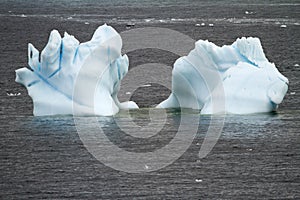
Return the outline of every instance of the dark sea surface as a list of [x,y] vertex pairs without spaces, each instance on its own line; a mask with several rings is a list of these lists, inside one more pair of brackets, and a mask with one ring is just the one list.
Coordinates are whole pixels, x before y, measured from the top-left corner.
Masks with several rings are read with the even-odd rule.
[[[1,0],[0,5],[0,100],[1,104],[0,117],[0,199],[165,199],[300,199],[300,70],[300,1],[233,1],[194,1],[190,0],[148,1],[123,1],[119,0],[107,1],[81,1],[77,0],[43,1]],[[159,170],[151,171],[151,162],[146,167],[149,172],[139,173],[128,173],[110,168],[95,158],[86,148],[78,133],[72,116],[33,117],[32,112],[32,101],[25,88],[15,82],[15,70],[27,66],[27,44],[31,41],[40,51],[44,48],[51,30],[56,29],[62,34],[66,31],[74,36],[82,42],[90,40],[95,29],[106,22],[120,32],[127,30],[126,24],[136,24],[132,28],[153,27],[162,27],[178,31],[196,40],[207,39],[219,45],[232,44],[238,37],[247,36],[260,37],[266,55],[289,80],[289,90],[283,102],[276,113],[245,115],[226,115],[218,125],[211,115],[201,116],[195,111],[168,110],[165,124],[159,133],[147,139],[137,139],[125,133],[120,128],[118,123],[128,124],[132,121],[143,128],[150,123],[149,108],[167,98],[170,93],[169,89],[153,83],[150,87],[140,87],[131,97],[142,109],[130,112],[130,117],[122,112],[113,117],[96,117],[96,125],[90,116],[76,118],[77,122],[84,124],[87,136],[97,124],[113,144],[127,151],[141,153],[157,150],[168,144],[175,136],[182,121],[186,124],[185,131],[188,137],[194,130],[195,122],[199,123],[196,135],[188,149],[173,163]],[[154,62],[172,65],[178,56],[161,50],[146,49],[127,53],[130,60],[130,69],[145,63]],[[215,126],[221,127],[224,121],[222,133],[212,151],[204,158],[199,158],[199,150],[209,128]],[[120,99],[126,93],[121,88]],[[205,26],[194,26],[205,22]],[[10,93],[19,95],[9,97]],[[165,123],[159,120],[155,123]]]

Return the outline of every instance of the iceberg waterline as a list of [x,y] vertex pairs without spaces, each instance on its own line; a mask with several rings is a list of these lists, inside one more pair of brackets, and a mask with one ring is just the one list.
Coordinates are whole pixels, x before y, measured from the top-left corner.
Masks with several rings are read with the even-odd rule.
[[[80,43],[75,37],[65,33],[63,39],[55,29],[51,32],[48,43],[41,53],[31,44],[28,45],[28,62],[30,69],[24,68],[16,70],[16,81],[26,87],[34,105],[33,113],[35,116],[65,114],[110,116],[118,113],[120,109],[135,109],[139,107],[132,101],[120,103],[117,97],[120,86],[120,82],[127,72],[129,63],[127,55],[121,56],[122,40],[119,34],[111,27],[105,24],[99,27],[95,32],[91,40],[85,43]],[[229,46],[219,47],[207,41],[200,40],[195,44],[195,48],[186,56],[180,58],[175,62],[172,74],[172,92],[168,99],[159,104],[157,108],[171,108],[178,107],[200,109],[202,114],[229,113],[246,114],[246,113],[269,112],[275,110],[283,99],[287,91],[288,81],[265,56],[262,47],[258,38],[241,38]]]

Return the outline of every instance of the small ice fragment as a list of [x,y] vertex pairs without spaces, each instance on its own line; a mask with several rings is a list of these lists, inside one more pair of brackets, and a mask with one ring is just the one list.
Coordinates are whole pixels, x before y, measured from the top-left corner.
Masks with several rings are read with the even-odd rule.
[[21,95],[20,91],[19,93],[7,93],[9,92],[5,93],[8,95],[6,96],[20,96]]
[[140,86],[142,87],[149,87],[153,85],[150,84],[146,84],[144,85]]
[[247,150],[247,151],[251,151],[254,150],[250,148],[248,149]]
[[201,25],[197,23],[197,24],[194,25],[197,27],[201,26]]
[[126,28],[130,28],[135,26],[135,23],[133,22],[129,22],[126,24]]
[[89,25],[89,22],[85,22],[86,25]]
[[73,19],[73,17],[69,17],[67,18],[68,20]]
[[8,13],[9,13],[13,12],[9,10]]
[[210,27],[213,27],[215,25],[213,24],[209,24]]
[[201,145],[199,144],[201,143],[196,143],[197,146]]
[[153,20],[151,19],[145,19],[145,22],[149,22]]
[[297,67],[299,67],[299,64],[296,63],[294,66]]
[[147,165],[144,166],[145,169],[149,169],[149,166]]
[[198,183],[204,181],[201,179],[194,179],[196,180],[194,181]]
[[290,92],[291,95],[295,95],[297,93],[295,92]]
[[249,11],[245,11],[245,14],[249,14]]
[[126,92],[127,95],[131,94],[131,92]]
[[166,22],[166,20],[160,19],[159,22],[164,23]]
[[28,17],[24,14],[22,14],[21,17],[23,18]]
[[283,24],[279,27],[284,28],[288,27],[286,26],[288,25]]
[[205,26],[205,23],[201,23],[201,26]]

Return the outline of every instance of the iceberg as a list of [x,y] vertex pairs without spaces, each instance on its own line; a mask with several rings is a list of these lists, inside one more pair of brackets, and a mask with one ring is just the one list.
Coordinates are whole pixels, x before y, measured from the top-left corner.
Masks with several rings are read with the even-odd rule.
[[233,113],[231,114],[246,114],[268,112],[275,111],[283,99],[288,89],[288,79],[281,74],[277,69],[274,63],[270,63],[266,57],[259,39],[250,37],[246,38],[244,37],[236,40],[232,45],[225,45],[220,47],[208,41],[199,40],[195,43],[195,47],[187,56],[181,57],[175,62],[172,73],[172,92],[168,98],[157,106],[159,108],[176,108],[180,107],[184,108],[201,109],[201,114]]
[[[120,103],[117,97],[121,81],[128,71],[129,62],[127,55],[121,55],[122,41],[121,36],[111,27],[104,24],[96,30],[90,41],[81,44],[75,37],[65,33],[63,39],[57,30],[53,30],[50,34],[48,43],[41,53],[31,44],[28,45],[28,64],[30,68],[23,68],[16,70],[16,81],[26,87],[34,105],[33,114],[37,116],[50,115],[93,115],[110,116],[118,113],[120,109],[137,109],[137,104],[131,101]],[[245,114],[275,111],[282,101],[288,89],[288,79],[279,72],[274,63],[270,63],[266,57],[259,39],[250,37],[246,38],[238,39],[231,45],[218,46],[208,41],[199,40],[195,43],[195,47],[187,56],[181,57],[175,62],[172,73],[172,93],[167,99],[159,104],[157,108],[185,108],[200,109],[202,114],[213,114],[222,113]]]
[[106,116],[116,114],[121,109],[139,108],[134,102],[128,102],[120,103],[117,96],[120,86],[120,82],[127,72],[129,63],[126,55],[121,56],[122,41],[120,35],[111,27],[105,24],[99,27],[95,32],[90,41],[81,44],[75,37],[65,33],[63,39],[57,30],[53,30],[50,35],[48,43],[41,53],[31,44],[28,45],[28,63],[30,70],[26,67],[16,70],[16,81],[26,87],[33,101],[34,108],[32,113],[36,116],[51,115],[63,115],[74,114],[74,107],[77,115],[99,115]]

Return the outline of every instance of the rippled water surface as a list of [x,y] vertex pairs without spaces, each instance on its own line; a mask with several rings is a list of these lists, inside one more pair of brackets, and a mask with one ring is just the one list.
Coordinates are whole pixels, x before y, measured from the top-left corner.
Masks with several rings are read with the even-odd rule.
[[[187,1],[93,1],[0,1],[0,39],[1,43],[0,66],[0,100],[1,104],[0,121],[1,138],[0,143],[0,199],[48,199],[131,199],[136,198],[147,199],[170,198],[196,199],[211,198],[231,199],[264,198],[295,199],[300,198],[299,188],[300,184],[300,139],[299,135],[300,123],[299,95],[300,91],[299,79],[300,75],[299,45],[300,1],[294,1]],[[108,23],[120,32],[126,30],[126,24],[134,23],[137,28],[155,26],[173,29],[196,39],[207,39],[219,45],[230,44],[238,37],[247,36],[255,36],[260,38],[267,56],[290,81],[288,93],[276,113],[245,115],[231,115],[214,117],[209,115],[200,116],[197,111],[187,110],[168,110],[165,118],[159,113],[154,113],[153,129],[147,128],[151,122],[151,107],[168,97],[170,90],[157,84],[151,83],[146,87],[142,86],[132,94],[131,99],[137,102],[142,109],[127,113],[122,112],[113,117],[78,117],[66,116],[32,117],[32,102],[25,88],[14,82],[16,69],[27,66],[27,43],[32,42],[39,50],[43,48],[52,29],[58,29],[61,33],[68,31],[81,41],[89,40],[94,30],[104,23]],[[95,133],[104,134],[108,141],[100,140],[98,145],[107,146],[111,144],[122,150],[140,154],[158,151],[173,142],[182,124],[185,136],[176,141],[178,148],[188,144],[186,151],[182,151],[182,155],[175,151],[168,153],[169,157],[180,157],[159,170],[152,171],[156,166],[166,161],[159,158],[146,161],[141,157],[132,161],[132,168],[144,167],[144,173],[133,174],[113,169],[107,166],[127,167],[127,162],[120,155],[104,150],[105,165],[94,157],[83,138]],[[158,62],[171,66],[178,57],[168,52],[150,49],[127,53],[130,60],[130,69],[149,62]],[[199,152],[210,128],[222,129],[211,152],[205,158],[199,159]],[[126,97],[126,92],[121,89],[120,94],[121,99]],[[149,133],[152,137],[142,138]],[[205,25],[198,28],[197,23]],[[11,97],[7,94],[18,94]],[[89,143],[95,145],[91,139]]]

